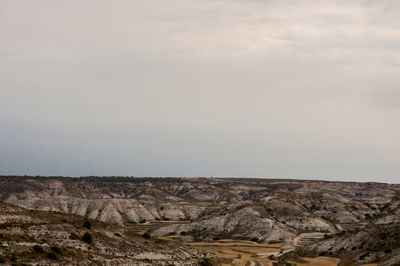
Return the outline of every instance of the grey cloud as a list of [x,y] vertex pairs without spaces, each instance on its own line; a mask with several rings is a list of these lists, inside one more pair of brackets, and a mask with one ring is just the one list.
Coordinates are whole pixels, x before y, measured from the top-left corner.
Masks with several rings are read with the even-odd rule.
[[397,1],[260,1],[228,0],[210,1],[181,0],[151,1],[120,1],[116,4],[106,1],[64,2],[45,1],[25,2],[5,1],[0,12],[0,57],[0,174],[23,174],[175,176],[268,176],[318,178],[349,180],[399,182],[400,154],[398,107],[400,49],[399,10]]

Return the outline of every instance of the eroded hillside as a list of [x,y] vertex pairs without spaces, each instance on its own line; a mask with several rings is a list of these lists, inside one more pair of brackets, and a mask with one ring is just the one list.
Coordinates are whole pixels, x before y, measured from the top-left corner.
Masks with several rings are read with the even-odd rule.
[[[79,215],[104,222],[122,225],[139,233],[149,232],[152,236],[173,239],[177,242],[206,242],[224,239],[248,240],[260,243],[284,243],[298,247],[296,253],[301,251],[313,256],[324,254],[331,256],[343,257],[343,261],[362,263],[359,257],[368,251],[346,253],[351,246],[342,246],[341,242],[343,238],[356,233],[367,235],[371,228],[387,228],[399,223],[399,200],[400,186],[380,183],[353,183],[291,180],[208,178],[62,178],[0,177],[0,200],[33,210],[54,211]],[[376,262],[383,258],[393,260],[397,251],[393,251],[392,255],[380,253],[370,256],[367,262]],[[334,249],[337,245],[339,250]]]
[[94,265],[176,265],[197,265],[199,261],[211,255],[192,248],[176,244],[170,241],[154,239],[146,235],[139,235],[128,228],[93,220],[87,220],[80,216],[51,212],[27,210],[4,202],[0,202],[0,264],[6,263],[43,265]]

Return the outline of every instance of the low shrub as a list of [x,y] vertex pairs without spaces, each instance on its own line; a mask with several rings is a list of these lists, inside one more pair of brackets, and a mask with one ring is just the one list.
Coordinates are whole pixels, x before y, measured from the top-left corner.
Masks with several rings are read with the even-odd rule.
[[51,249],[54,253],[61,254],[62,252],[60,248],[56,246],[52,246]]
[[211,266],[213,265],[209,259],[207,258],[205,258],[201,260],[200,259],[199,264],[201,266]]
[[74,233],[71,233],[69,237],[71,240],[76,240],[80,239],[78,235]]
[[48,254],[47,252],[47,256],[49,259],[56,260],[57,260],[57,255],[53,252],[49,252]]
[[92,237],[90,233],[86,232],[82,237],[82,241],[89,244],[92,243]]
[[33,246],[33,248],[34,252],[39,253],[43,253],[44,251],[44,250],[40,245],[37,245]]
[[88,229],[91,229],[91,225],[90,221],[86,220],[83,224],[83,228],[84,227]]

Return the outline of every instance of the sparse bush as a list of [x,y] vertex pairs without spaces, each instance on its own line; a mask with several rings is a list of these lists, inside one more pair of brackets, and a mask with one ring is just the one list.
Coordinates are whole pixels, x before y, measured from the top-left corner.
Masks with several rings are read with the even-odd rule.
[[91,225],[90,221],[86,220],[83,224],[83,228],[84,227],[88,229],[91,229]]
[[1,264],[5,264],[6,263],[6,259],[5,258],[0,256],[0,262]]
[[51,249],[54,253],[61,254],[62,252],[60,248],[56,246],[52,246]]
[[56,260],[57,260],[57,255],[53,252],[49,252],[48,254],[47,252],[47,256],[49,259]]
[[84,241],[84,242],[89,244],[92,243],[92,237],[90,233],[86,232],[82,237],[82,241]]
[[33,248],[34,252],[39,253],[43,253],[44,251],[44,250],[40,245],[37,245],[33,246]]
[[384,232],[383,232],[379,234],[379,238],[382,240],[385,240],[387,238],[387,234]]
[[71,240],[78,240],[79,238],[79,236],[77,234],[73,233],[71,233],[69,237]]
[[182,231],[181,233],[180,231],[180,235],[184,236],[185,234],[186,236],[186,232]]
[[211,261],[207,258],[205,258],[201,260],[200,259],[199,264],[201,266],[212,266],[212,265]]
[[251,237],[251,241],[256,242],[258,241],[258,238],[257,237],[253,237],[252,239]]
[[151,235],[147,232],[143,234],[142,237],[148,239],[152,238],[151,237]]
[[121,234],[117,233],[114,233],[115,236],[120,237],[121,237]]
[[167,243],[168,241],[164,239],[156,238],[155,241],[157,243]]

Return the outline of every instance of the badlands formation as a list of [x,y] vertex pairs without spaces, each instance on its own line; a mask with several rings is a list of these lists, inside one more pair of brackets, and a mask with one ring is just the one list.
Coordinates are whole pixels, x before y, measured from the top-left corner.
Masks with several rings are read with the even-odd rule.
[[[156,263],[171,263],[178,266],[186,255],[187,263],[202,263],[202,259],[213,261],[213,254],[196,252],[186,244],[196,242],[210,242],[226,239],[249,241],[260,244],[284,243],[282,250],[274,259],[278,261],[301,261],[301,257],[314,257],[323,256],[340,258],[340,265],[376,263],[384,265],[400,265],[400,186],[390,184],[266,179],[202,178],[154,178],[96,177],[74,178],[50,177],[12,177],[2,176],[0,180],[0,201],[29,210],[50,212],[69,217],[82,217],[117,228],[122,232],[129,229],[135,232],[139,237],[145,233],[152,235],[149,241],[162,240],[173,244],[166,252],[174,253],[174,244],[188,249],[182,252],[187,255],[176,253],[179,258],[163,257]],[[149,244],[149,252],[155,256],[142,257],[147,260],[157,259],[156,250]],[[0,220],[3,224],[8,218],[2,212]],[[139,255],[131,253],[131,260]]]

